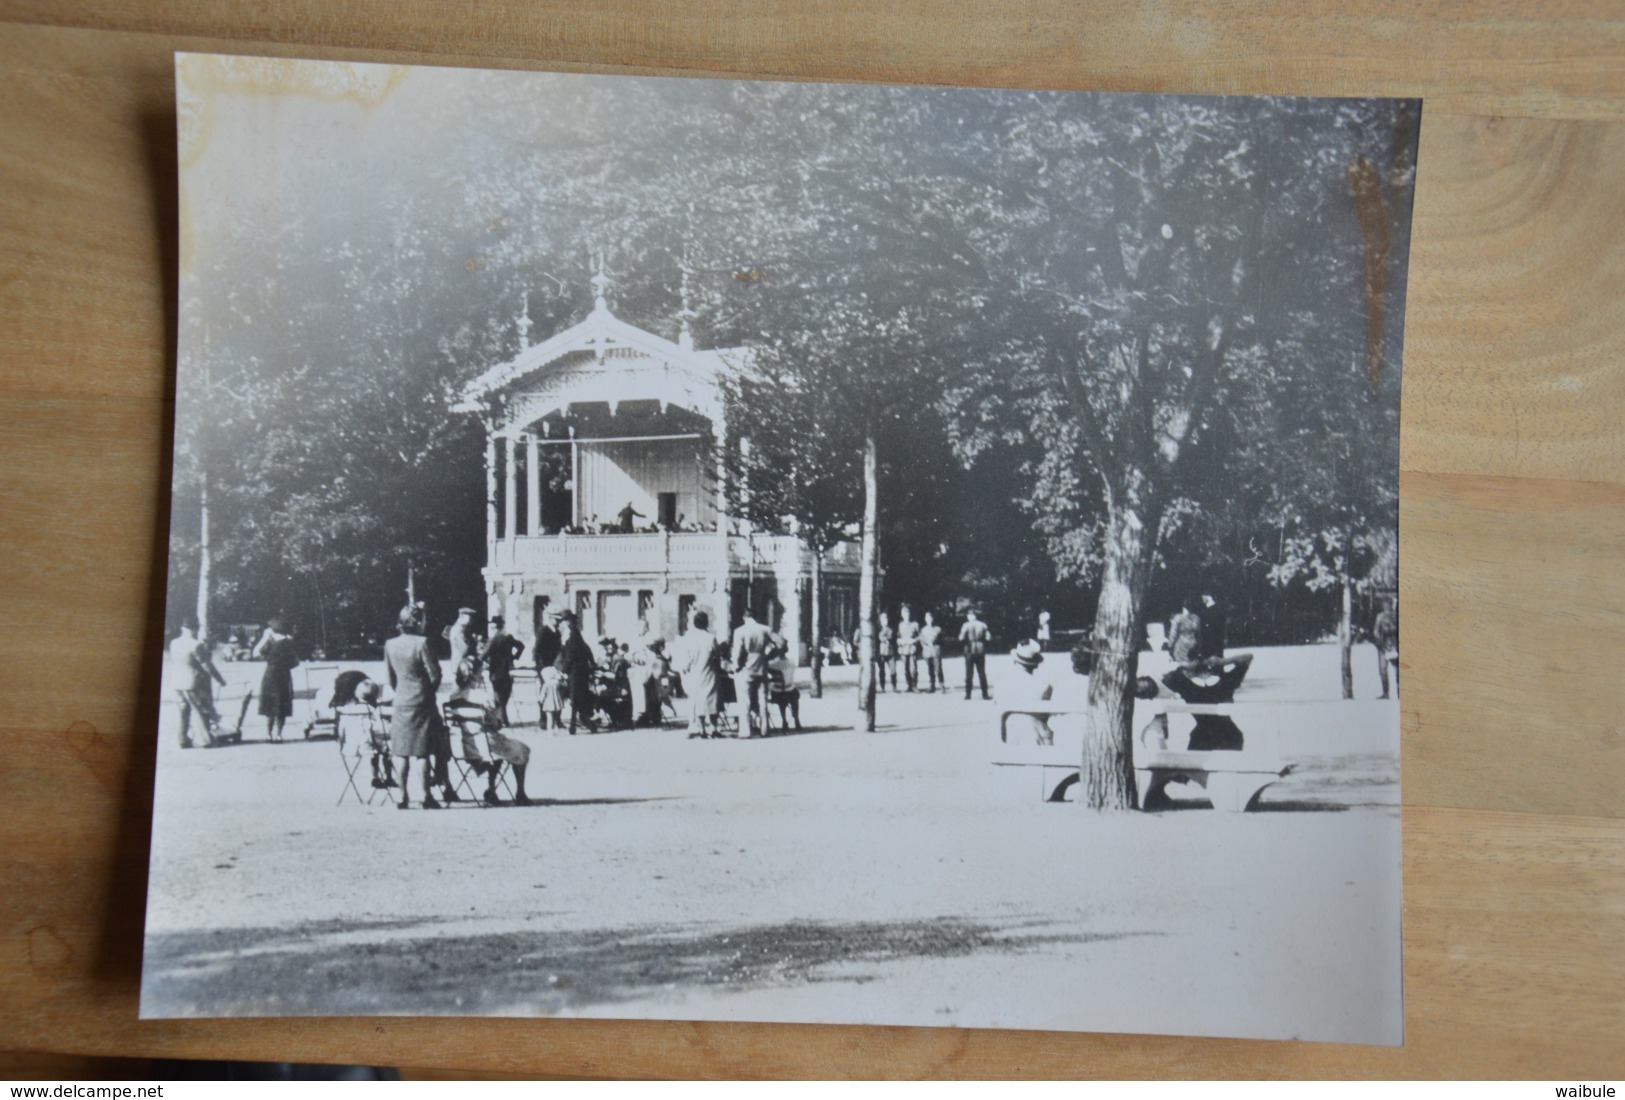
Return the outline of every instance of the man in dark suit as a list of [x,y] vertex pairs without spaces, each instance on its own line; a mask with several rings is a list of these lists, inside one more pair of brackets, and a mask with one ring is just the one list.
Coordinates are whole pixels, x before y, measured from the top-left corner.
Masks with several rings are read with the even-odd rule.
[[574,735],[578,721],[592,731],[597,729],[593,719],[594,701],[591,689],[591,678],[595,663],[592,651],[579,631],[574,614],[566,613],[559,618],[561,638],[560,651],[554,666],[560,673],[571,704],[570,734]]
[[987,680],[985,656],[990,637],[990,631],[986,624],[980,621],[975,610],[971,609],[966,612],[966,620],[961,629],[959,637],[963,647],[965,662],[965,699],[969,700],[972,696],[973,674],[978,676],[983,699],[991,699]]
[[487,670],[496,699],[497,712],[504,727],[510,724],[507,707],[513,686],[512,668],[525,650],[525,645],[505,631],[505,618],[501,615],[495,615],[490,618],[489,636],[478,654]]

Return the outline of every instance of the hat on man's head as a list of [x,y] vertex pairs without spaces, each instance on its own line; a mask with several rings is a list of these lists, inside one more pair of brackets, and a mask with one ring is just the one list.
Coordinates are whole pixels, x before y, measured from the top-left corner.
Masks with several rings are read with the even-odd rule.
[[505,625],[505,617],[500,614],[489,616],[490,623],[498,625]]
[[457,614],[460,616],[464,615],[473,616],[477,614],[476,610],[473,608],[464,606],[459,608]]
[[1012,656],[1019,665],[1030,671],[1036,668],[1043,660],[1041,649],[1037,642],[1032,640],[1027,640],[1017,645],[1012,652]]

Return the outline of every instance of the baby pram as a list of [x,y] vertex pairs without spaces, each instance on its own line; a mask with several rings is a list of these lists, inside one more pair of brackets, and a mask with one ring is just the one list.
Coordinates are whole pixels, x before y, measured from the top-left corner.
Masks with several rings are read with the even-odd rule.
[[[338,708],[355,703],[355,687],[369,679],[366,673],[356,670],[337,671],[338,665],[323,664],[319,665],[301,665],[297,671],[302,677],[302,686],[293,693],[296,701],[307,702],[311,708],[310,715],[303,728],[303,736],[307,739],[318,736],[336,737],[338,733]],[[336,673],[330,692],[324,692],[325,684],[313,674]]]
[[[200,698],[197,692],[185,692],[193,709],[203,722],[207,735],[204,746],[210,748],[239,744],[243,741],[243,726],[247,711],[254,697],[253,688],[243,684],[243,696],[212,699]],[[225,716],[230,716],[235,708],[235,725],[227,729]]]

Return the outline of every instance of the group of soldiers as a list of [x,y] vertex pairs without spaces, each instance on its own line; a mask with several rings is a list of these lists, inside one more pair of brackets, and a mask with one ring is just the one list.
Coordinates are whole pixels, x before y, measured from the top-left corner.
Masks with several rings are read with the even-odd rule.
[[[893,628],[888,612],[880,611],[875,636],[874,673],[877,691],[887,691],[888,680],[892,691],[936,693],[949,690],[943,666],[942,630],[931,611],[924,612],[923,621],[915,621],[910,604],[900,606],[898,623]],[[969,609],[958,636],[965,660],[965,699],[972,698],[973,682],[979,684],[983,699],[991,699],[986,670],[986,655],[992,634],[975,609]],[[860,644],[855,632],[853,642],[855,650]],[[898,675],[900,668],[902,673],[901,690]],[[925,682],[922,687],[922,667]]]

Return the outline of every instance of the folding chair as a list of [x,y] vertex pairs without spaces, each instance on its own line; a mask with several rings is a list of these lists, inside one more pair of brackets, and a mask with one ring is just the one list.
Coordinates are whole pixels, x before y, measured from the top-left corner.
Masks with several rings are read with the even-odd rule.
[[[337,707],[334,717],[335,737],[345,772],[345,785],[341,790],[337,805],[342,805],[346,796],[351,794],[364,805],[371,805],[378,797],[388,798],[388,789],[371,785],[377,774],[377,760],[382,753],[387,776],[389,772],[387,727],[379,709],[361,704]],[[369,766],[365,794],[355,777],[363,765]]]
[[293,697],[296,705],[302,702],[308,706],[308,716],[303,728],[303,735],[307,740],[317,733],[336,735],[337,719],[335,712],[326,707],[327,698],[320,693],[325,690],[330,698],[333,680],[339,669],[337,664],[300,664],[295,671],[300,674],[300,686],[295,689]]
[[[485,780],[487,769],[497,769],[495,785],[499,798],[514,799],[514,791],[506,771],[502,770],[504,761],[493,753],[485,724],[485,707],[472,702],[462,703],[447,701],[441,709],[449,732],[450,752],[448,766],[453,789],[459,797],[483,807],[489,805],[483,800],[488,786]],[[475,755],[468,755],[471,747]]]

